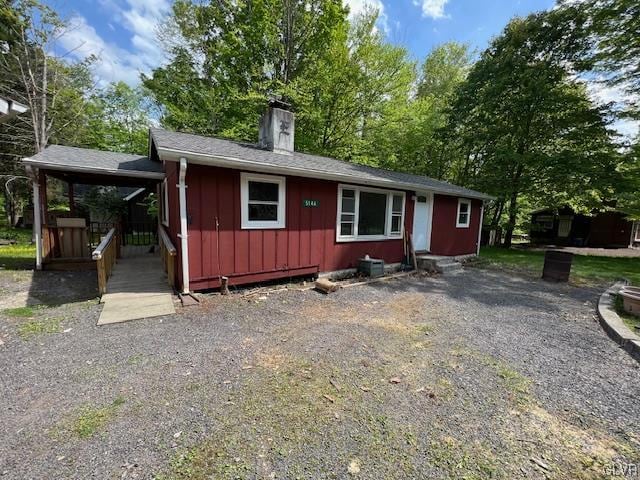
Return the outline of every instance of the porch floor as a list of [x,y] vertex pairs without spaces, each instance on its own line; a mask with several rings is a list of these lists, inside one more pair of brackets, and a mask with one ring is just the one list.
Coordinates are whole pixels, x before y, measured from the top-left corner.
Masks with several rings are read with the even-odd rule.
[[96,325],[102,325],[152,317],[174,314],[173,291],[168,285],[159,255],[147,253],[132,255],[123,248],[123,258],[119,259],[107,284],[107,293],[102,296],[101,301],[104,306]]

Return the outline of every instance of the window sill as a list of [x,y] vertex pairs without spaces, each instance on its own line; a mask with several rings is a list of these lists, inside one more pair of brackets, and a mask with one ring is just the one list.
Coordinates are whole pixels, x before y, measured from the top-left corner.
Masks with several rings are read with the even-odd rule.
[[337,243],[362,242],[380,241],[395,240],[402,240],[402,235],[396,236],[371,236],[349,237],[337,237]]
[[471,228],[470,227],[470,225],[456,225],[456,228],[465,229]]
[[286,229],[285,225],[268,225],[262,224],[264,225],[243,225],[241,226],[241,230],[267,230],[282,229]]

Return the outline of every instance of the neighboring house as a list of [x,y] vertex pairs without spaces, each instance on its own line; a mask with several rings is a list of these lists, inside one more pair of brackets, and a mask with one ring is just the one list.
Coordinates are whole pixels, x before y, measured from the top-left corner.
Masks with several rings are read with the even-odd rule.
[[27,111],[28,109],[26,106],[14,101],[6,99],[0,97],[0,123],[4,123],[14,117]]
[[545,209],[536,211],[531,214],[530,238],[532,243],[539,243],[584,247],[624,247],[640,245],[640,229],[637,222],[630,221],[624,213],[614,211],[596,212],[591,215],[576,214],[570,207],[563,207],[559,209]]
[[[405,237],[411,236],[416,250],[442,256],[461,256],[477,254],[484,201],[491,198],[487,195],[427,177],[389,171],[294,151],[294,114],[273,103],[262,118],[258,145],[151,128],[148,158],[53,146],[25,161],[33,176],[36,170],[60,177],[61,172],[75,172],[85,181],[92,175],[103,179],[110,175],[116,181],[160,182],[160,222],[176,248],[176,284],[184,292],[220,287],[222,276],[235,285],[355,268],[362,257],[382,258],[387,264],[400,263],[405,256]],[[34,180],[34,191],[40,191],[41,181]]]

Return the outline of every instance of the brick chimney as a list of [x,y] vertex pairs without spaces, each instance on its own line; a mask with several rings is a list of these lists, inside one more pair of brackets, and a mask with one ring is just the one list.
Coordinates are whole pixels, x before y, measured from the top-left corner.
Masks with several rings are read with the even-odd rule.
[[290,111],[290,105],[280,100],[274,100],[270,100],[268,108],[262,116],[260,121],[259,138],[259,147],[265,149],[278,153],[285,154],[292,154],[294,151],[294,141],[295,119],[293,112]]

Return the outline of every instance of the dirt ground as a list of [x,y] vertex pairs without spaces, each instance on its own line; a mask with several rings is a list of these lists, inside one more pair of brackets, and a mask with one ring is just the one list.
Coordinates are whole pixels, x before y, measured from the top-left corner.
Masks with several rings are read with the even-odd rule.
[[95,300],[0,313],[1,412],[0,473],[3,478],[311,479],[532,478],[583,479],[610,478],[640,461],[640,370],[635,362],[602,332],[593,315],[598,292],[473,269],[452,277],[413,277],[345,289],[327,296],[311,291],[292,291],[246,297],[206,295],[199,306],[181,309],[177,315],[101,327],[94,326],[101,307]]

